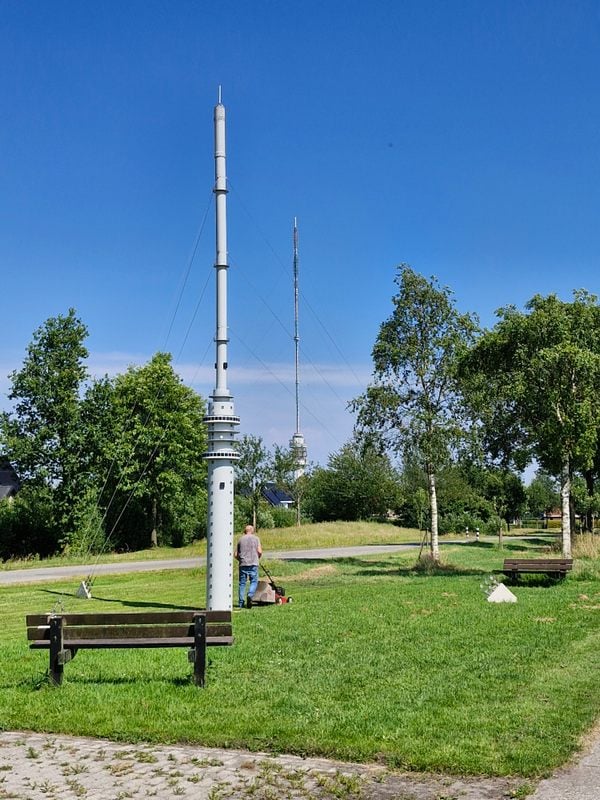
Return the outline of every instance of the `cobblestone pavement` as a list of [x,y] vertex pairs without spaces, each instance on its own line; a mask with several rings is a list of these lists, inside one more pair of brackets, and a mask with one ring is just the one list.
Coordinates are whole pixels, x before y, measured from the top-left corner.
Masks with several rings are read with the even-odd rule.
[[158,798],[165,800],[183,796],[197,800],[226,800],[240,798],[255,800],[461,800],[495,800],[523,796],[523,779],[470,779],[393,773],[383,766],[347,764],[325,760],[178,745],[123,744],[90,738],[18,732],[0,732],[0,798],[17,798],[21,800],[73,800],[78,797],[93,800],[124,800],[128,798]]

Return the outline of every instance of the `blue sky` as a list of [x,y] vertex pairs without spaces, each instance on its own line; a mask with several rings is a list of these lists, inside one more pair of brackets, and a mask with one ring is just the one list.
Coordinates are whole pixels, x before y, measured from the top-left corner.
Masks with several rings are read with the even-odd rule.
[[[8,373],[20,365],[32,333],[46,318],[75,307],[89,329],[90,368],[96,375],[146,361],[157,349],[169,349],[184,380],[206,396],[213,390],[214,332],[213,106],[221,83],[228,117],[230,296],[230,383],[244,432],[263,436],[266,445],[285,444],[294,430],[293,358],[292,221],[297,215],[300,229],[302,424],[311,459],[322,463],[351,435],[352,419],[344,405],[363,390],[371,371],[370,354],[380,323],[390,314],[395,268],[401,261],[453,288],[460,309],[477,312],[485,325],[493,325],[495,308],[511,303],[520,306],[536,292],[569,298],[574,287],[597,291],[600,248],[600,4],[592,2],[372,0],[165,2],[154,0],[92,3],[3,0],[0,9],[0,260],[3,276],[0,405],[7,408]],[[208,214],[176,316],[177,299],[206,210]]]

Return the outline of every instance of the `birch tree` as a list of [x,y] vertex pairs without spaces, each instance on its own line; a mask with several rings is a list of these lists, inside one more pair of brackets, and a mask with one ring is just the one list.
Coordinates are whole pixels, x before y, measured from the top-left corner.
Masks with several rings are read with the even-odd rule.
[[402,457],[410,454],[417,458],[427,477],[431,527],[430,551],[433,559],[439,560],[438,513],[436,475],[460,441],[465,431],[463,405],[456,377],[456,368],[460,354],[472,343],[478,328],[474,316],[458,313],[449,288],[440,286],[434,277],[426,279],[404,264],[399,267],[395,280],[399,290],[392,299],[393,311],[387,320],[382,323],[372,353],[374,365],[373,381],[364,394],[351,404],[358,413],[358,430],[376,431],[390,448]]

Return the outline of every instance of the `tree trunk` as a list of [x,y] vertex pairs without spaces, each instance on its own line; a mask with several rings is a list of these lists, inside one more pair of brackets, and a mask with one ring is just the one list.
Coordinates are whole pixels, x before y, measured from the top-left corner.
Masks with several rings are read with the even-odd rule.
[[573,541],[574,537],[577,532],[576,527],[576,522],[575,499],[571,492],[569,503],[570,519],[571,541]]
[[587,494],[590,501],[586,515],[585,530],[591,533],[593,532],[594,524],[592,501],[594,495],[595,485],[595,477],[592,469],[589,469],[584,472],[584,478],[585,478]]
[[502,520],[500,520],[498,532],[498,541],[499,549],[502,550],[503,548],[503,535]]
[[571,487],[570,464],[569,457],[565,456],[562,467],[561,476],[561,521],[562,543],[562,554],[564,558],[571,558],[571,524],[570,501]]
[[437,499],[435,473],[430,469],[428,469],[428,483],[431,517],[431,539],[430,550],[432,558],[436,561],[439,561],[438,515]]
[[157,501],[155,496],[152,501],[152,529],[150,538],[151,540],[150,544],[153,548],[158,546],[157,533]]

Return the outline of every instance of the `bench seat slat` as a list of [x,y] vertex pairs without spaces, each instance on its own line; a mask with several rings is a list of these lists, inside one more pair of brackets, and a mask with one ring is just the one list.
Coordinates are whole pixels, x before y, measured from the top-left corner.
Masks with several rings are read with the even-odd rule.
[[532,565],[555,566],[572,566],[574,560],[570,559],[505,559],[504,563],[505,565],[528,566]]
[[[194,637],[180,637],[178,638],[149,638],[127,639],[118,638],[110,639],[72,639],[64,642],[65,649],[110,649],[180,647],[194,647]],[[234,641],[234,636],[206,636],[206,646],[225,646],[232,645]],[[48,640],[39,640],[31,643],[30,649],[49,649],[50,644]]]
[[562,571],[570,568],[563,564],[504,564],[507,569],[527,570],[531,570],[533,569],[538,570],[540,569],[548,571],[552,571],[557,570]]
[[[65,642],[75,639],[100,639],[105,638],[112,639],[121,638],[125,639],[164,638],[173,638],[194,637],[194,626],[187,624],[182,625],[154,625],[138,626],[130,625],[118,626],[90,625],[80,626],[68,625],[63,627],[63,638]],[[27,629],[27,637],[29,641],[49,639],[50,635],[50,627],[45,625]],[[208,623],[207,628],[207,635],[214,636],[230,636],[232,631],[231,623],[218,624]]]

